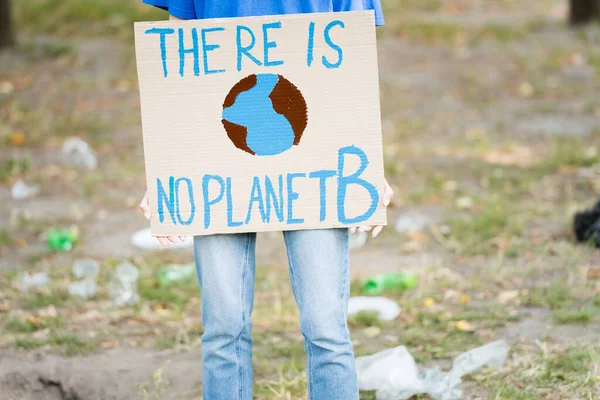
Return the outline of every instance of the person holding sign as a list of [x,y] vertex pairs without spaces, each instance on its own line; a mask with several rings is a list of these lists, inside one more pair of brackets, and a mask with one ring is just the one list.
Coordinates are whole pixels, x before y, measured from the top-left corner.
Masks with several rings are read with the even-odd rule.
[[[371,231],[374,238],[384,226],[359,225],[346,228],[284,230],[284,237],[287,248],[290,277],[294,295],[300,311],[300,329],[305,339],[309,400],[359,400],[359,394],[353,350],[347,323],[347,311],[349,292],[349,233]],[[251,319],[254,293],[256,232],[194,235],[194,251],[198,281],[202,297],[202,323],[203,398],[209,400],[252,400],[253,394]],[[298,142],[307,121],[289,120],[265,97],[278,87],[293,96],[295,87],[278,75],[261,73],[248,77],[254,80],[249,86],[244,79],[238,83],[247,93],[236,92],[231,101],[226,98],[223,113],[223,124],[234,146],[247,157],[268,157],[283,153]],[[283,0],[279,1],[247,0],[143,0],[143,2],[169,11],[170,20],[206,19],[373,10],[375,26],[385,25],[379,0]],[[209,33],[227,32],[220,26],[193,31],[193,48],[183,47],[183,31],[169,28],[153,27],[142,32],[153,37],[163,56],[152,65],[159,78],[216,76],[225,72],[224,66],[218,66],[219,57],[208,60],[207,54],[219,48],[217,42],[207,38]],[[158,191],[153,193],[151,199],[158,199],[160,221],[189,225],[196,214],[204,215],[204,229],[210,226],[211,207],[233,202],[231,192],[237,188],[230,178],[207,174],[195,184],[202,186],[199,192],[204,198],[203,213],[194,211],[192,180],[187,178],[157,177]],[[306,173],[288,173],[285,178],[288,188],[287,220],[283,222],[283,209],[280,223],[293,223],[299,219],[292,217],[292,203],[299,195],[291,189],[292,179],[311,179],[324,190],[317,200],[322,202],[320,222],[325,219],[325,189],[328,177],[346,183],[338,194],[339,216],[344,217],[343,198],[347,197],[346,186],[352,185],[368,189],[373,203],[369,208],[372,215],[379,201],[385,209],[394,195],[388,183],[377,189],[360,176],[368,164],[365,153],[357,147],[350,145],[339,149],[338,170],[327,169]],[[282,27],[276,22],[265,22],[258,31],[237,24],[237,37],[248,38],[245,43],[238,39],[235,61],[226,67],[240,72],[243,62],[262,67],[276,66],[283,62],[268,52],[277,45],[266,36]],[[343,29],[344,22],[336,19],[325,26],[308,25],[308,48],[304,65],[330,69],[338,68],[343,62],[342,48],[330,38],[335,29]],[[169,62],[167,40],[179,44],[180,66]],[[253,187],[245,225],[249,224],[254,201],[263,212],[261,194],[255,195]],[[246,104],[255,102],[265,100],[264,115],[249,114]],[[188,190],[191,206],[179,213],[179,189]],[[344,157],[353,157],[361,163],[354,173],[344,173]],[[315,34],[328,46],[328,56],[313,53]],[[163,247],[185,240],[185,236],[157,236]],[[147,219],[153,218],[147,194],[139,204]],[[241,220],[234,221],[230,203],[227,227],[243,229]],[[261,136],[268,129],[281,136],[278,141],[265,142]],[[204,54],[201,62],[197,56],[185,66],[187,51]],[[240,125],[247,127],[247,136],[241,141],[235,130]],[[264,181],[265,189],[279,180],[282,188],[283,176]],[[254,42],[264,40],[263,53],[252,49]],[[220,193],[210,195],[209,184],[220,186]],[[336,226],[350,225],[342,219]],[[268,208],[269,195],[264,194]]]

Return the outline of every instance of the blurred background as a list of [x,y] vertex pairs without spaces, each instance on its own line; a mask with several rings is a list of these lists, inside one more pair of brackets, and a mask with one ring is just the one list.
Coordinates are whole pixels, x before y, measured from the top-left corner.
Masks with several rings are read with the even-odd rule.
[[[594,231],[600,231],[600,210],[581,216],[589,241],[579,244],[573,231],[574,213],[593,207],[600,195],[600,5],[592,0],[455,0],[384,0],[386,26],[378,29],[386,174],[397,195],[389,209],[389,225],[375,241],[355,234],[351,252],[352,296],[383,297],[375,306],[353,303],[361,311],[349,317],[356,357],[403,345],[420,367],[449,370],[458,354],[501,339],[511,348],[504,361],[501,348],[486,349],[502,359],[500,369],[481,368],[463,378],[463,399],[600,399],[600,251],[594,245]],[[145,189],[143,153],[132,22],[167,19],[166,13],[132,0],[0,0],[0,399],[201,399],[200,294],[193,273],[191,248],[158,250],[137,207]],[[253,317],[255,399],[303,399],[307,393],[303,338],[298,327],[298,312],[292,296],[281,233],[259,235],[255,307]],[[360,399],[375,399],[374,390],[363,390]],[[387,307],[385,317],[376,307]]]

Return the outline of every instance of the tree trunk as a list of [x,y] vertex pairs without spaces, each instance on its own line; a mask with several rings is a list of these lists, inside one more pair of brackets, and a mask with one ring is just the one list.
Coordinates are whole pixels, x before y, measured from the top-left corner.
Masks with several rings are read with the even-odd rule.
[[11,5],[10,0],[0,0],[0,49],[14,45],[14,39],[12,25],[12,20]]
[[595,19],[600,21],[600,0],[570,0],[570,6],[569,21],[571,25],[577,25],[586,23],[590,22]]

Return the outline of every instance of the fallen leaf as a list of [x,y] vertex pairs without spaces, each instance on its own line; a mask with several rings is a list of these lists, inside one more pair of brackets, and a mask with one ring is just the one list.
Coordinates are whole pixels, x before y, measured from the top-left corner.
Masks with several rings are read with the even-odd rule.
[[470,302],[471,301],[471,297],[468,295],[464,295],[459,296],[458,301],[460,304],[466,304]]
[[589,268],[587,274],[587,278],[591,280],[596,280],[600,279],[600,266],[594,266]]
[[408,235],[410,239],[419,242],[425,242],[429,239],[427,235],[421,232],[412,232],[408,234]]
[[14,131],[10,134],[9,139],[9,143],[14,146],[20,146],[24,145],[26,140],[25,135],[23,132],[19,131]]
[[472,324],[465,320],[461,320],[456,322],[455,326],[458,330],[466,332],[470,332],[474,331],[474,326],[473,328]]
[[426,299],[425,299],[424,303],[423,303],[425,307],[431,307],[435,305],[435,300],[432,298],[428,298]]

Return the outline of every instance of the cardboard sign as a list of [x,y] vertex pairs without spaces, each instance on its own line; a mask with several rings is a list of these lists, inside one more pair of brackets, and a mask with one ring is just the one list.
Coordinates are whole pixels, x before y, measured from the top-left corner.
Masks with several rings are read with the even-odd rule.
[[180,21],[135,23],[136,53],[140,88],[143,134],[148,195],[152,212],[151,227],[153,235],[199,235],[223,233],[324,228],[386,223],[386,213],[381,201],[384,181],[375,27],[373,11],[305,14]]

